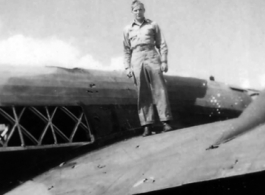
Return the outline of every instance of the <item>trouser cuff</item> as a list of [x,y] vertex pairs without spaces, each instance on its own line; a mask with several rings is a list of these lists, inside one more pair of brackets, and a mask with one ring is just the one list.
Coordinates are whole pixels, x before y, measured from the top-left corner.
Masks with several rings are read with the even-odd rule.
[[154,121],[144,121],[146,122],[141,122],[141,126],[151,125],[154,124]]
[[173,118],[171,117],[167,117],[169,118],[161,118],[160,121],[163,122],[171,121]]

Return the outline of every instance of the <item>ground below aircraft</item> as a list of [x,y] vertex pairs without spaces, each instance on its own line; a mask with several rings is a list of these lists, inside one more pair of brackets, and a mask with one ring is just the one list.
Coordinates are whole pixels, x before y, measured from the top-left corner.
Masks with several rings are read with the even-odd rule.
[[[71,69],[56,67],[41,67],[37,68],[21,67],[11,68],[7,66],[1,66],[0,93],[0,151],[1,159],[0,166],[2,170],[0,178],[0,183],[4,184],[28,178],[33,168],[43,170],[41,164],[53,166],[71,153],[78,154],[79,149],[87,152],[111,142],[136,135],[141,131],[137,113],[137,98],[136,89],[132,81],[126,77],[124,72],[112,71],[87,70],[77,68]],[[173,126],[177,129],[238,117],[243,110],[252,102],[252,96],[256,96],[259,92],[229,86],[215,81],[175,76],[164,76],[167,84],[170,102],[174,119]],[[158,122],[154,128],[154,132],[161,127]]]

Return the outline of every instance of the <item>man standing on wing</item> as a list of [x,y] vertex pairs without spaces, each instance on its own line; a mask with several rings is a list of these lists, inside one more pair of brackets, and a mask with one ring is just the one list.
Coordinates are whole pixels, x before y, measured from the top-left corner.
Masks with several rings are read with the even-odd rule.
[[125,67],[128,77],[134,77],[137,86],[138,98],[138,112],[141,125],[144,127],[143,137],[151,134],[150,126],[155,122],[154,109],[155,104],[160,120],[164,124],[163,132],[173,130],[169,123],[172,118],[165,82],[163,77],[163,73],[168,71],[167,59],[168,49],[165,40],[157,23],[145,18],[144,15],[145,11],[144,4],[137,0],[133,0],[131,8],[135,20],[124,29],[124,36],[123,43],[124,47]]

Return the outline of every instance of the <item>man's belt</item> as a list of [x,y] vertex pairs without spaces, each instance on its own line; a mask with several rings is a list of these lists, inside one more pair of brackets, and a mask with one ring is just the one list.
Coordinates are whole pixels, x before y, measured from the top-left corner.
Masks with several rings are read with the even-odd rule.
[[138,45],[137,45],[131,49],[134,51],[143,51],[155,49],[153,48],[155,47],[154,44],[140,44]]

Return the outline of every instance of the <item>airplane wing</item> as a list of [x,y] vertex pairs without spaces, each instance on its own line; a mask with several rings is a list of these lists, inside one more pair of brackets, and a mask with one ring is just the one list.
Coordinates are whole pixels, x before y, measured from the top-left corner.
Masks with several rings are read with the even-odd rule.
[[143,138],[138,137],[123,141],[81,156],[52,169],[42,174],[7,193],[7,195],[42,194],[46,195],[73,194],[118,195],[143,193],[180,186],[187,184],[241,175],[245,175],[265,170],[265,130],[265,126],[259,126],[256,130],[243,135],[215,150],[206,150],[207,147],[226,131],[228,131],[235,119],[222,122],[218,122],[155,135]]

